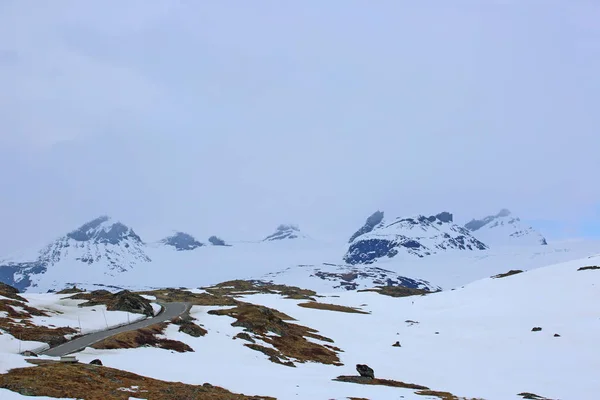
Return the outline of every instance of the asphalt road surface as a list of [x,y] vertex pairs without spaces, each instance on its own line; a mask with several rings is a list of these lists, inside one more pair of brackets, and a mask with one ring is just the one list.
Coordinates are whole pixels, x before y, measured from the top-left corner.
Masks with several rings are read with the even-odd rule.
[[124,332],[135,330],[166,321],[174,318],[183,314],[189,310],[189,305],[185,303],[177,302],[167,303],[162,304],[163,308],[162,312],[156,316],[127,325],[107,330],[89,334],[70,341],[40,353],[41,355],[54,356],[56,357],[66,355],[75,352],[114,335]]

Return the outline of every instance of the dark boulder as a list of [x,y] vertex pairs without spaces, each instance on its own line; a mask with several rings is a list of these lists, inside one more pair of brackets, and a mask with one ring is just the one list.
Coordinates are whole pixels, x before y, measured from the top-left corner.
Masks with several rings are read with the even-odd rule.
[[356,367],[357,372],[361,375],[360,376],[372,379],[374,379],[374,370],[367,365],[363,364],[357,364]]
[[97,365],[102,366],[103,364],[100,359],[96,359],[92,360],[89,364],[93,365]]
[[542,331],[542,328],[540,327],[534,327],[533,329],[532,327],[532,332],[537,332]]
[[400,345],[399,341],[397,341],[391,346],[396,347],[401,347],[401,343]]

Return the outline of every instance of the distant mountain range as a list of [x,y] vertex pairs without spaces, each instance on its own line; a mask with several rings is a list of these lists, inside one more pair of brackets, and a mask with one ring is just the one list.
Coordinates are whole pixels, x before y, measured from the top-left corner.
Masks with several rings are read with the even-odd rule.
[[[157,242],[147,243],[131,228],[106,216],[101,216],[64,235],[51,243],[28,258],[11,258],[0,261],[0,281],[24,290],[42,290],[62,287],[73,276],[82,276],[91,282],[103,282],[110,278],[116,281],[121,276],[147,270],[149,265],[164,265],[172,267],[182,263],[200,268],[209,268],[227,257],[242,260],[234,263],[236,268],[242,268],[241,264],[249,263],[253,252],[278,252],[270,257],[279,269],[289,267],[298,249],[285,250],[285,246],[256,248],[279,243],[308,243],[305,247],[318,243],[300,231],[298,226],[291,224],[280,224],[273,233],[259,241],[243,244],[231,244],[216,236],[209,237],[204,243],[188,233],[177,231]],[[546,240],[531,227],[525,225],[507,210],[501,210],[498,214],[469,222],[465,226],[455,225],[452,213],[444,212],[430,216],[417,215],[412,217],[384,218],[384,212],[378,211],[369,216],[363,226],[350,236],[345,253],[341,252],[329,259],[310,259],[323,263],[332,262],[336,265],[343,261],[348,266],[375,263],[382,259],[394,258],[398,255],[421,258],[440,253],[461,251],[474,252],[505,245],[546,245]],[[212,254],[207,260],[202,254],[207,251],[207,247],[220,248],[229,253],[236,252],[237,256],[220,252]],[[396,285],[399,281],[395,277],[385,281]]]

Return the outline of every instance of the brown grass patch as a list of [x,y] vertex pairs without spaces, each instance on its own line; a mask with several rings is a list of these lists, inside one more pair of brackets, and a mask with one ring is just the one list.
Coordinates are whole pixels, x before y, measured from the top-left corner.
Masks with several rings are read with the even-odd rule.
[[[318,335],[316,330],[303,326],[287,322],[294,319],[289,316],[278,311],[267,307],[244,303],[234,308],[219,310],[212,310],[207,313],[214,315],[228,316],[236,319],[232,326],[243,327],[247,333],[253,333],[255,339],[259,339],[273,346],[275,350],[255,344],[245,344],[245,346],[264,353],[268,355],[271,361],[291,366],[295,362],[314,362],[333,365],[341,365],[336,351],[323,345],[312,342],[306,339],[310,338],[326,342],[333,343],[331,339]],[[268,335],[269,331],[279,336]]]
[[77,288],[78,287],[74,286],[71,288],[66,288],[60,291],[56,292],[58,294],[62,294],[60,295],[67,294],[73,294],[85,292],[85,290]]
[[[276,400],[272,397],[254,396],[248,396],[232,393],[220,387],[216,387],[209,384],[199,385],[190,385],[177,382],[168,382],[150,378],[124,371],[106,367],[86,364],[77,364],[51,363],[35,367],[13,369],[6,374],[0,375],[0,388],[5,388],[26,396],[44,396],[62,398],[79,398],[89,400],[103,400],[107,399],[126,400],[131,396],[159,400],[188,399],[223,400]],[[123,391],[130,388],[133,392]]]
[[162,334],[168,325],[168,323],[160,323],[144,328],[132,331],[125,332],[112,336],[90,346],[96,349],[127,349],[143,347],[153,347],[180,352],[191,352],[195,351],[191,347],[184,343],[179,341],[168,339],[158,338],[156,335]]
[[378,286],[371,289],[362,289],[357,292],[375,292],[384,295],[394,297],[406,297],[418,295],[424,295],[434,293],[427,290],[421,289],[410,288],[397,286]]
[[[78,332],[74,329],[69,327],[53,327],[39,326],[32,324],[30,320],[32,316],[49,316],[46,312],[29,306],[21,301],[15,300],[0,300],[0,311],[8,313],[7,317],[0,318],[0,328],[16,338],[21,340],[30,341],[36,341],[46,343],[52,346],[62,344],[68,340],[64,336]],[[18,311],[15,307],[23,308],[23,312]]]
[[174,319],[170,322],[179,326],[179,331],[187,334],[193,337],[198,337],[205,336],[208,332],[207,330],[193,322],[194,320],[189,314],[185,314]]
[[367,314],[371,314],[362,310],[355,308],[344,306],[325,303],[311,302],[307,302],[305,303],[299,303],[298,306],[306,308],[310,308],[314,309],[334,311],[341,312],[350,313]]
[[495,279],[502,278],[518,274],[524,272],[521,270],[510,270],[508,272],[492,276],[491,278]]
[[600,270],[600,266],[587,266],[583,267],[579,267],[577,271],[592,270]]
[[269,294],[279,294],[283,296],[287,299],[300,299],[313,300],[318,294],[314,291],[291,286],[283,285],[254,280],[233,280],[220,283],[212,287],[202,288],[212,294],[219,296],[227,296],[238,297],[244,295],[260,293]]
[[4,283],[0,282],[0,295],[9,298],[23,302],[29,302],[24,298],[20,296],[19,295],[19,290],[11,286]]
[[179,289],[169,288],[167,289],[139,292],[140,294],[151,295],[164,302],[185,302],[193,305],[206,306],[233,306],[238,304],[238,301],[228,296],[209,294],[211,293],[193,293],[187,290]]
[[[333,381],[371,385],[378,385],[416,390],[415,394],[423,396],[436,396],[443,400],[468,400],[468,399],[459,397],[447,392],[436,391],[432,390],[425,386],[411,383],[407,383],[393,380],[376,378],[372,379],[367,377],[357,376],[339,376]],[[472,400],[482,400],[480,399],[469,399]]]

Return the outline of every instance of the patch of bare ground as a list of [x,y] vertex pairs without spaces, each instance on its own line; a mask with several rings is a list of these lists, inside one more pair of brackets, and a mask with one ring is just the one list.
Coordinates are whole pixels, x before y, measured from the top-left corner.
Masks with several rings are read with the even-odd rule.
[[262,352],[269,357],[269,361],[289,366],[295,366],[294,363],[313,362],[332,365],[342,365],[337,354],[340,350],[332,346],[322,345],[306,339],[310,338],[325,342],[334,343],[331,339],[317,334],[316,330],[290,322],[293,318],[276,310],[267,307],[251,304],[243,303],[233,308],[208,311],[211,315],[228,316],[237,320],[230,325],[244,328],[247,335],[237,337],[248,341],[258,339],[274,347],[270,348],[254,343],[244,345],[254,350]]
[[238,304],[239,302],[231,297],[227,296],[210,294],[211,293],[192,293],[191,291],[183,289],[168,288],[166,289],[138,292],[142,294],[154,296],[159,300],[166,302],[185,302],[193,305],[206,306],[233,306]]
[[168,323],[160,323],[141,329],[120,333],[105,339],[92,345],[94,349],[127,349],[143,347],[153,347],[176,351],[181,353],[194,351],[190,346],[182,342],[174,340],[161,338],[156,336],[162,334],[168,325]]
[[220,296],[228,296],[237,297],[245,295],[261,293],[266,294],[278,294],[283,296],[287,299],[299,299],[314,300],[314,297],[319,297],[315,291],[303,289],[297,287],[270,283],[257,280],[233,280],[220,283],[214,286],[202,288],[212,294]]
[[[5,312],[8,316],[0,318],[0,329],[21,340],[30,341],[36,341],[46,343],[51,346],[61,344],[67,341],[65,335],[77,333],[75,329],[68,327],[50,327],[34,325],[31,321],[32,316],[49,316],[47,312],[30,306],[23,301],[19,300],[20,296],[16,295],[9,300],[5,299],[0,300],[0,312]],[[12,293],[14,295],[17,290],[7,285],[3,285],[11,289],[1,288],[8,294]],[[9,290],[14,289],[14,291]]]
[[0,282],[0,295],[9,298],[23,302],[29,302],[24,298],[20,296],[19,295],[19,290],[11,286],[4,283]]
[[357,292],[375,292],[384,295],[394,297],[405,297],[419,295],[424,295],[434,293],[427,290],[421,289],[410,288],[397,286],[379,286],[369,289],[362,289]]
[[345,306],[323,303],[313,302],[307,302],[305,303],[299,303],[298,306],[306,308],[310,308],[314,309],[334,311],[340,312],[351,313],[366,314],[370,314],[370,313],[363,311],[359,309]]
[[524,393],[519,393],[518,396],[520,396],[524,399],[529,400],[551,400],[551,399],[541,396],[532,393],[526,392],[522,392]]
[[77,288],[78,287],[74,286],[71,288],[66,288],[55,293],[63,295],[66,294],[73,294],[85,292],[85,290]]
[[481,399],[468,399],[456,396],[448,392],[445,392],[432,390],[425,386],[416,384],[386,379],[364,377],[362,376],[339,376],[333,381],[371,385],[379,385],[400,388],[415,390],[415,394],[423,396],[435,396],[443,400],[483,400]]
[[97,290],[90,292],[78,292],[68,298],[73,299],[87,300],[87,302],[80,304],[79,307],[85,307],[101,305],[105,305],[108,311],[123,311],[141,314],[152,317],[154,314],[150,301],[135,293],[125,290],[119,292],[114,294],[106,290]]
[[600,270],[600,266],[587,266],[583,267],[579,267],[577,271],[592,270]]
[[491,278],[495,279],[502,278],[518,274],[524,272],[521,270],[509,270],[508,272],[492,276]]
[[186,315],[180,316],[172,320],[171,323],[179,326],[179,332],[183,332],[193,337],[200,337],[205,335],[209,332],[202,327],[194,323],[194,319],[187,313]]
[[224,400],[276,400],[272,397],[258,396],[248,396],[230,392],[225,389],[208,384],[200,385],[190,385],[177,382],[168,382],[150,378],[124,371],[106,367],[86,364],[49,363],[35,367],[12,369],[7,373],[0,376],[0,387],[28,396],[44,396],[60,398],[79,398],[89,400],[103,400],[107,399],[126,400],[131,396],[159,400],[188,399]]

